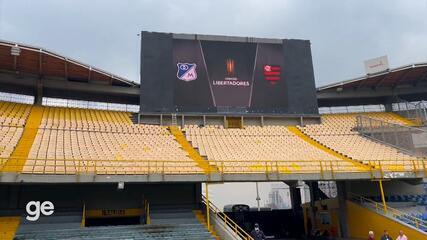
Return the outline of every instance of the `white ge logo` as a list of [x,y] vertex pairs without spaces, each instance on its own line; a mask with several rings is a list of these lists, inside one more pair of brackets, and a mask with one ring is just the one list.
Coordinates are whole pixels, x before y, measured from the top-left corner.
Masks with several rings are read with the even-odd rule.
[[27,203],[26,208],[27,214],[28,214],[26,218],[29,221],[37,221],[39,218],[41,213],[46,216],[52,215],[54,212],[54,206],[52,202],[48,201],[46,201],[40,204],[40,201],[31,201]]

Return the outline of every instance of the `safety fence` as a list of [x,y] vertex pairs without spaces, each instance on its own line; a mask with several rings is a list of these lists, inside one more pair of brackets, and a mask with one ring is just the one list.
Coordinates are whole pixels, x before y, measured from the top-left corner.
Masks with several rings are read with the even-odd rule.
[[[17,172],[29,174],[63,174],[74,175],[78,174],[119,175],[146,175],[150,174],[173,175],[191,175],[198,174],[202,175],[206,174],[202,168],[198,167],[196,162],[187,160],[178,161],[162,160],[117,160],[95,159],[28,159],[24,160],[17,158],[0,158],[0,172]],[[212,173],[227,174],[318,174],[332,178],[339,173],[369,173],[373,176],[379,173],[382,177],[387,173],[422,173],[427,176],[427,159],[411,160],[378,160],[364,161],[361,163],[356,161],[352,162],[343,160],[318,160],[302,159],[300,160],[287,160],[277,161],[273,160],[221,161],[207,161],[210,166],[214,166],[217,171]]]
[[388,206],[381,203],[376,202],[368,198],[352,193],[349,193],[350,200],[383,215],[387,216],[406,223],[422,231],[427,231],[427,221],[404,212],[394,208]]
[[427,123],[427,102],[423,101],[415,102],[409,102],[401,99],[397,99],[397,103],[392,104],[392,110],[402,116],[408,119],[410,119],[417,123],[421,125]]
[[202,196],[202,202],[204,205],[209,207],[210,213],[217,217],[217,219],[219,219],[231,230],[238,236],[243,240],[253,240],[253,238],[243,229],[229,217],[216,206],[211,202],[203,195]]
[[361,115],[357,116],[357,131],[362,135],[384,143],[388,144],[405,151],[409,152],[414,155],[427,156],[427,131],[423,129],[387,122],[377,119]]

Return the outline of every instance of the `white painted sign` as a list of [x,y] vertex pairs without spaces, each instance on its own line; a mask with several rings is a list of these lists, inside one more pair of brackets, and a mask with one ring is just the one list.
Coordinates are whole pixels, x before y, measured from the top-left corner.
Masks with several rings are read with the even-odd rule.
[[372,74],[385,71],[389,69],[388,58],[387,56],[384,56],[372,59],[371,59],[364,61],[365,69],[366,74]]

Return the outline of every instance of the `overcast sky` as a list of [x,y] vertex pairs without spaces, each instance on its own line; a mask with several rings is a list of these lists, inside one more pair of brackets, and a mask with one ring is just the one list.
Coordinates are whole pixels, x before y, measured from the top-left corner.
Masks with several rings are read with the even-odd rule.
[[137,34],[142,30],[184,33],[214,34],[276,38],[298,38],[311,40],[316,82],[318,86],[363,75],[363,60],[388,54],[391,67],[419,62],[427,61],[427,0],[324,0],[320,1],[296,0],[162,0],[145,1],[141,0],[67,0],[0,0],[0,38],[43,47],[135,81],[139,82],[139,61],[140,41]]

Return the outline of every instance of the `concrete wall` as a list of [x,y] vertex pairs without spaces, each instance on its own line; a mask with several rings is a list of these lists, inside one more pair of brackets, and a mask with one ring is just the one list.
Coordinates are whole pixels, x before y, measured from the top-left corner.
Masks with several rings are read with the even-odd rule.
[[[386,196],[395,195],[399,195],[424,194],[424,189],[422,183],[414,180],[413,182],[408,181],[408,182],[401,180],[388,180],[383,181],[384,192]],[[352,193],[363,196],[379,196],[380,194],[379,183],[376,181],[372,181],[366,180],[364,181],[347,181],[346,184],[347,192]]]
[[124,190],[117,190],[117,184],[26,184],[0,185],[0,213],[14,211],[19,214],[24,212],[26,204],[30,201],[50,201],[54,204],[56,212],[80,211],[85,203],[87,210],[94,209],[119,209],[140,208],[143,204],[144,200],[149,200],[152,211],[162,208],[182,208],[197,209],[200,202],[201,190],[201,183],[153,184],[138,184],[126,183]]
[[384,230],[388,230],[389,234],[394,240],[398,235],[399,230],[403,230],[408,239],[415,240],[427,239],[427,234],[423,234],[419,232],[408,226],[399,223],[389,218],[383,216],[363,207],[351,202],[347,202],[348,219],[348,223],[350,232],[350,236],[354,238],[367,238],[369,231],[374,231],[375,235],[375,239],[379,239]]

